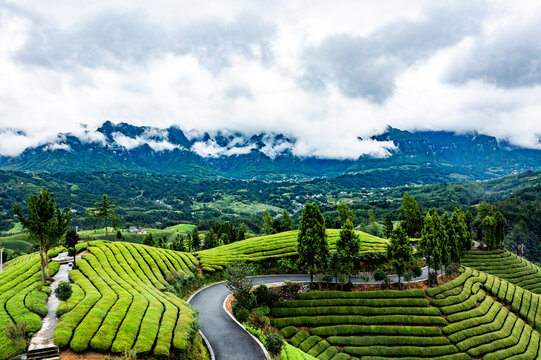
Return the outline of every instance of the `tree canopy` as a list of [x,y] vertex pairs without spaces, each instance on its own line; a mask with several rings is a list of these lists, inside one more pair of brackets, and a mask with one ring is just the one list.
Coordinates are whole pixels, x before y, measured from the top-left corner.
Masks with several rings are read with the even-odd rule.
[[310,282],[313,283],[313,274],[318,271],[325,269],[329,254],[329,245],[327,240],[326,231],[324,224],[324,219],[317,204],[308,202],[304,206],[300,220],[300,224],[297,242],[297,251],[299,255],[298,262],[299,267],[310,273]]

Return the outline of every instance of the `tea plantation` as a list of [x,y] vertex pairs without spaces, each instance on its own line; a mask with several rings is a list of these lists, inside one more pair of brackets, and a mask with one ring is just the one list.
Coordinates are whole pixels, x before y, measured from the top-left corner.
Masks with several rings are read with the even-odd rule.
[[[13,325],[26,323],[25,332],[26,336],[30,336],[41,328],[41,318],[47,314],[46,302],[50,291],[48,286],[42,285],[40,271],[40,262],[38,254],[31,254],[14,259],[7,263],[7,267],[0,275],[0,359],[7,359],[25,350],[25,344],[17,344],[13,342],[7,337],[8,327]],[[51,276],[58,270],[58,263],[51,263],[49,267]],[[56,255],[60,250],[48,252],[50,256]]]
[[407,358],[412,359],[536,359],[541,357],[540,339],[541,317],[538,306],[540,296],[495,276],[466,267],[459,277],[439,287],[423,290],[344,292],[335,291],[325,292],[315,291],[301,294],[298,299],[275,303],[271,310],[273,325],[279,328],[289,343],[310,355],[322,360]]
[[[167,356],[172,352],[181,352],[187,349],[191,336],[197,329],[197,316],[187,303],[168,292],[163,291],[168,284],[165,278],[167,273],[174,270],[190,274],[198,263],[192,255],[135,244],[117,242],[113,243],[97,241],[88,246],[89,254],[85,254],[77,263],[78,269],[70,271],[70,278],[75,283],[74,292],[69,304],[70,311],[66,312],[65,304],[57,309],[57,314],[62,314],[54,332],[54,342],[61,348],[69,347],[76,352],[92,351],[120,353],[127,349],[134,349],[139,354],[152,354],[156,356]],[[80,250],[86,243],[78,245]]]
[[[290,231],[272,235],[257,237],[210,249],[197,252],[196,254],[204,271],[210,272],[222,269],[234,260],[258,261],[260,260],[293,256],[297,254],[295,247],[297,243],[297,231]],[[361,240],[361,252],[386,252],[387,240],[362,232],[357,232]],[[331,250],[333,250],[338,239],[340,230],[332,229],[327,229],[327,236]]]

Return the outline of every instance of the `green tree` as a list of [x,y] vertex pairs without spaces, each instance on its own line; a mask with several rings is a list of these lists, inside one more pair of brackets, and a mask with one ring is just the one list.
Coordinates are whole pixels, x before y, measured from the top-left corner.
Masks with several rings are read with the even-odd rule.
[[167,241],[165,236],[163,236],[158,239],[157,247],[160,248],[165,248],[163,249],[167,248]]
[[252,276],[253,276],[255,271],[253,265],[240,261],[234,261],[231,265],[227,267],[226,274],[226,287],[230,290],[234,297],[237,304],[240,308],[246,308],[250,307],[251,289],[254,284]]
[[501,212],[497,211],[495,214],[494,218],[496,222],[495,233],[495,247],[499,247],[503,245],[504,240],[505,236],[505,226],[507,222],[505,218]]
[[218,239],[216,234],[211,228],[206,234],[204,238],[203,248],[206,249],[210,249],[215,247],[218,246]]
[[279,334],[275,332],[271,332],[270,334],[266,335],[265,340],[265,347],[268,351],[272,358],[275,359],[281,354],[282,348],[284,346],[284,342],[282,336]]
[[[471,241],[473,238],[472,229],[472,225],[474,218],[471,212],[468,209],[464,215],[466,228],[468,235]],[[470,247],[471,249],[471,245],[470,243]]]
[[401,284],[401,279],[409,268],[414,264],[413,249],[406,232],[401,226],[399,226],[392,231],[387,248],[387,255],[390,264],[398,278],[399,288]]
[[434,216],[430,212],[425,215],[423,228],[421,233],[421,237],[419,241],[417,251],[425,258],[428,268],[428,272],[430,275],[430,268],[439,269],[439,260],[441,257],[441,247],[440,247],[436,222],[434,220]]
[[117,230],[116,237],[118,241],[122,240],[122,234],[120,230]]
[[409,237],[418,237],[421,232],[423,228],[423,213],[420,207],[415,199],[407,193],[405,193],[402,199],[402,203],[399,209],[400,215],[399,220],[401,221],[401,225],[404,229]]
[[324,219],[317,204],[308,202],[304,206],[300,220],[300,224],[296,248],[299,255],[298,262],[300,268],[310,273],[310,284],[313,285],[313,276],[315,272],[322,270],[326,267],[329,254],[329,245],[327,240],[326,231],[324,224]]
[[389,214],[386,214],[384,221],[383,227],[384,235],[387,238],[389,238],[391,233],[392,232],[394,228],[391,218]]
[[264,210],[266,211],[263,214],[263,218],[264,224],[263,226],[264,232],[267,236],[276,232],[274,226],[273,219],[268,210]]
[[459,208],[455,208],[451,217],[452,234],[453,238],[452,240],[451,257],[451,261],[458,263],[463,256],[466,250],[471,249],[471,234],[468,230],[465,220],[465,215],[463,211]]
[[282,214],[281,223],[281,227],[282,231],[286,231],[295,230],[295,224],[293,220],[291,218],[289,213],[285,210],[283,210]]
[[453,248],[455,244],[455,237],[454,230],[452,226],[451,219],[446,211],[441,218],[441,226],[442,228],[440,244],[441,250],[441,262],[444,268],[446,268],[452,262]]
[[95,203],[95,207],[87,209],[87,214],[89,214],[90,218],[98,219],[102,219],[104,223],[105,229],[105,237],[108,241],[108,227],[110,222],[114,227],[118,227],[118,220],[115,214],[116,205],[113,204],[108,198],[106,194],[104,194],[101,201]]
[[16,203],[13,210],[17,217],[23,228],[28,230],[27,238],[35,242],[39,247],[40,257],[41,279],[45,283],[45,268],[47,272],[47,278],[49,275],[48,258],[47,253],[50,248],[56,245],[59,239],[66,233],[69,221],[71,220],[71,214],[69,209],[63,214],[56,203],[53,193],[49,193],[44,187],[38,195],[31,195],[27,202],[28,216],[25,216],[19,206]]
[[182,252],[186,251],[184,238],[183,237],[181,234],[176,234],[176,235],[170,246],[171,250],[179,251]]
[[145,245],[150,246],[154,246],[155,244],[153,237],[151,233],[147,233],[142,243]]
[[335,276],[336,282],[337,283],[338,283],[339,275],[341,275],[344,271],[343,260],[339,253],[336,251],[334,251],[329,254],[327,269]]
[[195,227],[192,232],[191,239],[191,247],[192,251],[197,251],[200,249],[201,243],[197,227]]
[[338,217],[336,222],[336,226],[337,228],[341,228],[348,218],[349,219],[354,223],[355,221],[355,215],[351,208],[344,202],[342,201],[337,205]]
[[491,250],[495,249],[496,245],[496,234],[495,236],[497,222],[496,221],[494,217],[490,216],[486,216],[483,220],[481,224],[484,226],[485,230],[485,244],[489,250]]
[[76,263],[76,252],[75,247],[80,239],[80,238],[76,230],[77,229],[69,229],[66,234],[64,244],[67,248],[73,248],[73,268],[77,268]]
[[237,235],[237,241],[243,240],[246,239],[246,234],[247,232],[245,223],[241,223],[239,227],[238,226]]
[[68,312],[69,312],[69,308],[68,301],[72,294],[72,288],[70,282],[66,282],[62,281],[64,282],[60,282],[54,291],[56,297],[61,301],[67,302],[66,303],[66,307]]
[[349,281],[351,281],[351,276],[354,271],[355,267],[355,261],[358,256],[360,251],[361,245],[360,239],[353,229],[353,224],[350,219],[346,219],[346,220],[340,231],[340,236],[336,244],[337,251],[340,256],[342,260],[343,267],[349,277]]

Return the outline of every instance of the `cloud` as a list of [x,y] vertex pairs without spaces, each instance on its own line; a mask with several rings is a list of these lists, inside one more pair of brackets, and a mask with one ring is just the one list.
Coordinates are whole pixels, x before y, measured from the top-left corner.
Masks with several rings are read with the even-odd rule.
[[270,62],[271,56],[268,46],[268,40],[273,34],[273,26],[254,17],[240,16],[232,21],[212,20],[199,21],[186,25],[167,29],[156,23],[152,22],[140,12],[103,12],[81,23],[68,28],[60,28],[43,22],[33,27],[24,46],[15,53],[14,59],[21,63],[57,69],[83,66],[91,68],[115,66],[120,67],[126,64],[147,63],[149,59],[162,57],[168,54],[179,55],[191,54],[197,58],[203,66],[215,72],[230,65],[236,55]]
[[472,80],[478,80],[504,88],[530,87],[541,84],[541,42],[538,35],[541,33],[540,10],[539,16],[532,20],[524,22],[518,22],[504,28],[499,28],[472,40],[467,51],[453,64],[447,76],[448,81],[462,84]]
[[399,19],[384,26],[365,36],[355,36],[348,34],[331,35],[319,45],[307,49],[304,55],[305,74],[300,78],[304,88],[320,91],[328,84],[336,85],[347,97],[363,97],[375,102],[382,102],[391,95],[395,86],[396,77],[408,67],[429,57],[439,50],[457,43],[467,35],[477,32],[486,10],[482,3],[439,2],[437,7],[431,8],[419,19]]
[[[271,157],[283,149],[302,156],[356,159],[363,155],[386,157],[393,144],[358,140],[383,132],[388,125],[407,130],[477,131],[528,148],[539,148],[541,102],[538,34],[541,15],[537,3],[520,0],[511,2],[459,1],[433,3],[427,0],[362,2],[289,1],[261,2],[238,0],[194,4],[187,1],[114,1],[96,0],[0,1],[0,154],[16,156],[26,149],[56,141],[58,133],[73,133],[87,142],[105,142],[104,137],[95,131],[107,118],[116,123],[159,127],[180,126],[189,137],[201,140],[197,134],[227,130],[232,134],[282,134],[296,141],[294,145],[287,142],[265,143],[261,150]],[[252,151],[254,145],[241,143],[228,147],[204,142],[198,145],[199,152],[214,156]],[[173,148],[161,134],[147,134],[143,137],[122,138],[118,141],[132,147],[148,142],[161,151]]]
[[149,146],[155,151],[170,151],[176,149],[181,149],[181,147],[177,145],[173,144],[169,142],[163,138],[163,132],[156,129],[150,129],[149,131],[145,131],[141,136],[130,137],[118,132],[113,133],[112,136],[113,139],[116,144],[125,148],[129,150],[145,145],[145,144]]

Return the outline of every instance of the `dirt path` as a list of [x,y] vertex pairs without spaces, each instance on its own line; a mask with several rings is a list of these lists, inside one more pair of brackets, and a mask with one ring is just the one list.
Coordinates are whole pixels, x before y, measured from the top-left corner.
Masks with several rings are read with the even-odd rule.
[[53,337],[55,327],[58,321],[55,312],[60,302],[60,300],[54,295],[54,291],[61,281],[68,281],[68,267],[66,264],[62,264],[54,277],[55,281],[51,283],[50,287],[51,289],[51,294],[48,299],[47,304],[48,313],[42,320],[42,327],[32,338],[29,346],[29,350],[44,348],[54,346]]

